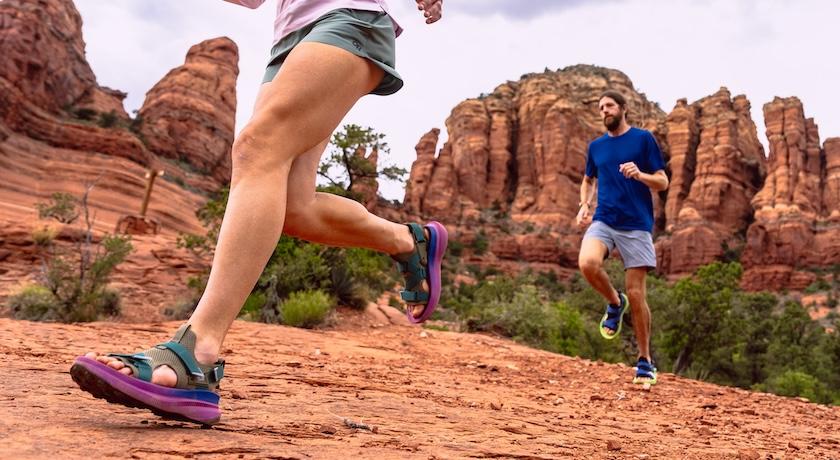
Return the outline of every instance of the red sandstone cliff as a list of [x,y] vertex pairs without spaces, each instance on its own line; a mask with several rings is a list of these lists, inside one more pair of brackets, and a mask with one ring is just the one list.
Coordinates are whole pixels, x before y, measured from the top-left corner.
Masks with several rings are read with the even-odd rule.
[[[99,86],[85,56],[85,44],[82,37],[82,19],[71,0],[5,0],[0,3],[0,191],[0,297],[21,286],[39,270],[31,231],[47,222],[39,222],[33,204],[46,201],[53,192],[68,192],[80,196],[88,183],[96,183],[88,200],[99,232],[110,232],[121,215],[138,213],[146,185],[145,174],[149,168],[166,171],[164,177],[156,181],[147,215],[161,224],[161,235],[134,237],[135,250],[113,279],[123,291],[134,294],[126,297],[133,312],[154,312],[145,319],[156,319],[162,304],[171,304],[183,291],[187,276],[200,270],[207,262],[192,259],[188,254],[174,250],[177,232],[204,232],[194,213],[207,197],[192,190],[215,190],[229,179],[229,149],[232,142],[238,55],[234,44],[228,39],[209,40],[193,47],[184,66],[171,72],[149,94],[140,119],[130,119],[121,103],[126,94]],[[179,159],[191,166],[160,159],[159,155]]]
[[825,268],[840,263],[840,207],[838,201],[838,178],[837,139],[831,139],[821,148],[817,126],[812,118],[806,118],[802,104],[796,97],[775,99],[764,106],[765,121],[770,148],[768,177],[759,193],[751,200],[755,211],[755,220],[747,231],[747,245],[742,258],[745,268],[745,284],[751,287],[780,286],[802,289],[815,280],[817,276],[808,268]]
[[731,97],[729,91],[722,87],[717,93],[689,105],[681,99],[668,118],[667,142],[672,155],[668,165],[671,175],[671,184],[667,193],[665,209],[665,232],[657,241],[660,270],[667,273],[689,273],[699,266],[709,263],[724,256],[725,249],[743,246],[743,238],[752,216],[750,200],[760,188],[765,175],[765,163],[764,150],[757,137],[755,126],[750,115],[750,102],[743,96]]
[[200,43],[192,47],[187,54],[185,64],[172,70],[149,91],[139,114],[143,121],[140,131],[149,149],[160,157],[183,161],[202,174],[211,176],[215,181],[209,187],[216,189],[230,180],[230,150],[234,134],[236,102],[235,86],[238,73],[238,49],[235,43],[227,38],[217,38]]

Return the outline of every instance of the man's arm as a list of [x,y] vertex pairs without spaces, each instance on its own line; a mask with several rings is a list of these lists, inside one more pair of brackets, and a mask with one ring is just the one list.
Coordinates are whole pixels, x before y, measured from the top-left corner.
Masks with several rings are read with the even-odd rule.
[[255,9],[265,2],[265,0],[225,0],[225,1],[247,7],[253,9]]
[[592,202],[595,194],[597,182],[597,178],[594,177],[584,176],[581,186],[580,193],[580,198],[579,209],[576,218],[576,222],[579,227],[582,227],[586,225],[591,221],[592,213]]
[[585,205],[591,208],[593,203],[592,203],[597,186],[597,178],[593,177],[584,176],[581,186],[580,191],[580,195],[579,208]]
[[636,164],[631,162],[620,164],[619,170],[625,177],[637,180],[643,183],[653,190],[659,192],[667,189],[669,184],[669,180],[664,170],[659,170],[651,174],[641,172]]

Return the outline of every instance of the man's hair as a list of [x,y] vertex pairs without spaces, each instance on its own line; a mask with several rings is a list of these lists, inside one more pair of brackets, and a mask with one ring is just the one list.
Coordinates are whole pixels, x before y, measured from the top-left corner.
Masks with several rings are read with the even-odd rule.
[[626,110],[626,100],[622,94],[616,91],[612,90],[607,90],[600,95],[599,101],[605,97],[613,99],[621,108]]

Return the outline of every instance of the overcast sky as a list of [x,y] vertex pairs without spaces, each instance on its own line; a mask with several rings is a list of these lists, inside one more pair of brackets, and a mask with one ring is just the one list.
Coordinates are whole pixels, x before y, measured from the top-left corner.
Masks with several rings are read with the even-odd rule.
[[[625,72],[639,89],[669,112],[678,98],[699,99],[726,85],[733,94],[746,94],[751,101],[760,139],[766,144],[761,107],[775,96],[797,96],[803,101],[807,117],[815,117],[822,138],[840,136],[840,97],[836,85],[840,78],[840,62],[835,53],[840,2],[836,0],[446,0],[443,21],[426,26],[411,0],[389,0],[389,4],[405,31],[397,41],[397,67],[407,84],[396,95],[364,97],[343,122],[370,126],[387,135],[393,161],[407,169],[415,157],[414,146],[421,135],[433,127],[444,128],[443,122],[457,102],[492,90],[497,85],[525,74],[582,63],[614,68]],[[102,85],[128,92],[126,108],[130,113],[141,106],[146,92],[172,68],[182,64],[189,46],[211,37],[228,36],[240,46],[237,129],[241,129],[250,114],[272,41],[275,0],[268,0],[260,9],[252,10],[218,0],[74,0],[83,17],[88,60]],[[383,184],[382,192],[389,198],[403,198],[400,186]]]

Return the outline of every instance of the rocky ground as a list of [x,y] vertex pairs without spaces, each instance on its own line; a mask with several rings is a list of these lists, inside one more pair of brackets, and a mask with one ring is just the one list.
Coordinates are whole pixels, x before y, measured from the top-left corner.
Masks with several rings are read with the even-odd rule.
[[629,383],[633,369],[542,352],[489,336],[421,329],[392,323],[378,308],[368,313],[342,312],[331,329],[313,331],[245,322],[235,323],[223,352],[228,364],[222,390],[223,421],[211,429],[163,420],[147,412],[110,405],[78,390],[68,373],[73,358],[89,349],[129,351],[166,339],[177,323],[58,325],[0,319],[0,364],[5,378],[0,393],[0,458],[47,458],[59,453],[66,458],[274,458],[278,459],[339,458],[516,458],[745,459],[840,458],[840,408],[813,404],[800,400],[722,387],[665,374],[649,392]]

